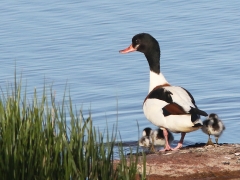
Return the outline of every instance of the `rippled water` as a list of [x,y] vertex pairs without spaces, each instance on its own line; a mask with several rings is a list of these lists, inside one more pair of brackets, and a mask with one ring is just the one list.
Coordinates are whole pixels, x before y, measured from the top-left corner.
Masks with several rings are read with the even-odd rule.
[[[132,35],[142,32],[147,32],[153,35],[159,42],[161,46],[161,70],[171,84],[183,86],[192,93],[199,107],[209,113],[214,112],[220,116],[226,125],[226,130],[218,142],[239,143],[240,133],[240,81],[239,76],[240,68],[240,18],[240,1],[221,1],[215,2],[203,1],[199,2],[177,1],[173,2],[161,1],[148,2],[135,0],[130,2],[85,1],[79,2],[75,1],[65,2],[52,1],[44,2],[28,2],[24,1],[12,2],[0,2],[0,58],[1,64],[0,85],[3,89],[9,82],[13,82],[15,63],[17,68],[17,73],[22,75],[22,79],[27,85],[28,93],[30,98],[35,86],[40,92],[45,81],[49,86],[53,83],[53,89],[56,93],[56,97],[60,102],[66,86],[70,89],[73,102],[78,108],[82,107],[86,116],[91,109],[94,124],[103,130],[107,120],[110,128],[118,120],[118,127],[123,141],[128,142],[136,141],[138,137],[137,121],[141,130],[147,126],[154,127],[144,116],[142,110],[142,103],[148,91],[149,75],[148,65],[143,54],[135,52],[123,56],[117,52],[131,44]],[[186,143],[205,142],[208,138],[200,131],[196,131],[186,135]],[[179,134],[174,134],[177,141],[180,136]]]

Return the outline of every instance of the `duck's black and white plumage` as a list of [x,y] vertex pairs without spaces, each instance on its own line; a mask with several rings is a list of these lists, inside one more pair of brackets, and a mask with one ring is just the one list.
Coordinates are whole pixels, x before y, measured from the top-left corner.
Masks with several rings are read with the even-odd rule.
[[169,145],[167,138],[168,134],[167,129],[173,132],[181,132],[181,138],[179,142],[177,147],[173,149],[178,149],[182,147],[183,140],[186,133],[197,130],[202,127],[202,122],[200,119],[200,115],[207,116],[207,113],[201,110],[196,106],[195,101],[193,97],[187,90],[183,88],[178,86],[171,86],[160,71],[160,48],[158,43],[156,39],[149,34],[145,33],[135,35],[132,39],[132,43],[129,47],[125,49],[120,51],[120,53],[127,53],[135,51],[139,51],[144,53],[149,65],[150,71],[150,81],[149,92],[143,103],[143,110],[145,115],[150,122],[159,127],[163,129],[164,136],[166,141],[166,146],[164,150],[173,150]]
[[[165,138],[164,137],[163,130],[159,128],[155,130],[153,130],[149,127],[148,127],[144,129],[143,128],[142,136],[139,141],[139,146],[150,147],[151,147],[150,151],[155,151],[154,146],[165,146],[166,144]],[[174,138],[171,132],[168,131],[168,141],[170,145],[173,140],[174,140]]]
[[223,123],[219,118],[217,114],[213,113],[211,113],[206,120],[203,121],[202,131],[210,136],[209,137],[207,144],[206,142],[206,145],[213,145],[212,141],[211,140],[210,135],[214,135],[215,137],[216,144],[218,144],[218,139],[221,135],[225,129],[225,127]]

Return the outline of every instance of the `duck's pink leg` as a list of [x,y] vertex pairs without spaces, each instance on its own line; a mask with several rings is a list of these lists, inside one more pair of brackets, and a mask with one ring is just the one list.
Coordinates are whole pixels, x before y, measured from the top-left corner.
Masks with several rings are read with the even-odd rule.
[[172,149],[169,144],[168,139],[168,131],[165,129],[163,129],[163,133],[165,140],[165,148],[162,150],[159,151],[167,151],[172,150]]
[[186,133],[182,132],[181,134],[181,138],[179,142],[178,141],[178,145],[174,148],[171,150],[177,150],[181,148],[183,144],[184,136],[185,138]]

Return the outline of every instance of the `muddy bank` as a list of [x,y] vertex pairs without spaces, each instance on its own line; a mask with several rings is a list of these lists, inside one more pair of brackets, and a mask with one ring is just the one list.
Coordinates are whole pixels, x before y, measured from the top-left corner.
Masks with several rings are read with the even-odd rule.
[[[169,180],[175,179],[180,180],[203,179],[210,180],[233,179],[240,179],[240,144],[223,144],[212,146],[205,146],[205,144],[196,144],[181,149],[177,151],[159,152],[146,155],[146,173],[149,180],[154,180],[158,179]],[[140,163],[138,166],[138,170],[141,176],[143,166]],[[143,158],[139,155],[140,160]],[[136,179],[140,179],[138,176]]]

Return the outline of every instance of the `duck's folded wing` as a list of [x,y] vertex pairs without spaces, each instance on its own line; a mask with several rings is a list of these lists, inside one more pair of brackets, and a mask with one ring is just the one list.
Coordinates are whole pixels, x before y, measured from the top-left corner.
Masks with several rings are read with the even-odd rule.
[[184,111],[184,109],[182,107],[175,103],[171,103],[167,105],[162,108],[163,110],[163,112],[164,116],[175,115],[179,115],[188,114],[188,112]]
[[192,95],[186,90],[183,88],[176,86],[160,86],[153,89],[146,98],[145,100],[146,102],[146,99],[158,99],[167,103],[169,103],[167,105],[163,107],[163,112],[165,116],[170,115],[174,115],[191,114],[195,114],[200,115],[207,116],[207,113],[197,108],[195,104],[195,100],[194,100]]

